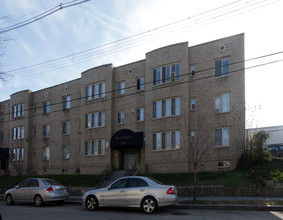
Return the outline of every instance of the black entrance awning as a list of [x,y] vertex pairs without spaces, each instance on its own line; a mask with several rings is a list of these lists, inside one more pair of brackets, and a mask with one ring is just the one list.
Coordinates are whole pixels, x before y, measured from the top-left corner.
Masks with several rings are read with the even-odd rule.
[[114,149],[118,149],[135,148],[139,148],[143,147],[143,132],[134,132],[131,130],[127,129],[124,129],[117,131],[112,137],[110,141],[110,147]]
[[8,160],[9,158],[9,149],[7,148],[0,148],[0,160]]

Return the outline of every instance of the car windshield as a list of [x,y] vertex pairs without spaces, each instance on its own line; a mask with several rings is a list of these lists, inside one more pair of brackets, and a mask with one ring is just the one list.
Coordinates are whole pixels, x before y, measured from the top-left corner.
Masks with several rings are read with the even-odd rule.
[[57,180],[49,179],[43,179],[45,180],[41,180],[43,181],[45,185],[62,185],[56,181]]
[[149,179],[156,183],[160,185],[166,185],[161,182],[152,178],[147,177],[149,178]]

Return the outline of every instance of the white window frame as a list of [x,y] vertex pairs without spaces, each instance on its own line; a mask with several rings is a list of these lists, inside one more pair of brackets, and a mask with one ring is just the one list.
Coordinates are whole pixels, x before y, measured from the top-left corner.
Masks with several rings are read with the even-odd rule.
[[153,102],[153,119],[164,118],[174,116],[179,116],[180,114],[181,108],[180,97],[177,97],[173,98],[161,100],[160,100]]
[[153,85],[159,85],[165,83],[166,83],[177,80],[177,81],[181,79],[181,76],[180,63],[174,63],[172,64],[171,64],[163,66],[153,69]]
[[[218,147],[229,147],[230,145],[231,134],[230,133],[230,128],[226,127],[225,128],[221,128],[215,129],[215,146]],[[220,132],[222,133],[218,133],[222,136],[221,137],[217,137],[217,133]],[[220,140],[217,140],[217,138],[220,138]]]
[[105,155],[105,140],[103,139],[99,139],[97,140],[93,140],[85,141],[85,156],[98,156]]
[[67,96],[63,98],[63,109],[66,110],[71,108],[71,96]]
[[225,94],[217,95],[215,98],[215,112],[218,113],[223,113],[230,112],[230,93],[223,93]]
[[[226,58],[219,59],[215,61],[215,77],[217,77],[228,76],[230,73],[230,58],[226,57]],[[217,65],[221,64],[220,65],[220,66]]]
[[141,108],[137,109],[137,118],[136,118],[138,122],[143,121],[144,121],[144,108]]
[[20,127],[16,127],[12,129],[12,139],[15,140],[20,139],[24,139],[24,126],[18,126]]
[[174,131],[170,131],[154,133],[153,136],[153,141],[152,150],[155,151],[170,150],[175,149],[179,149],[180,147],[180,131],[178,130]]
[[20,161],[24,160],[24,148],[13,148],[12,151],[12,161]]
[[24,116],[24,104],[21,104],[13,106],[13,118],[15,118],[19,117]]
[[43,125],[43,138],[49,138],[50,136],[50,125],[49,124],[47,125]]
[[125,114],[122,110],[122,112],[118,112],[118,124],[124,124],[125,122]]
[[144,84],[145,86],[144,81],[144,77],[141,77],[137,79],[137,91],[145,90],[144,89]]
[[87,129],[92,128],[98,128],[105,127],[105,112],[93,112],[95,113],[91,113],[87,114],[85,118],[86,122],[86,127]]
[[101,98],[105,97],[105,83],[103,82],[98,82],[100,83],[93,84],[86,87],[86,99],[87,101],[99,98]]
[[63,124],[62,134],[65,135],[69,135],[70,133],[70,131],[71,127],[70,129],[71,124],[70,126],[70,121],[64,121]]
[[197,110],[196,109],[196,100],[194,97],[192,100],[191,98],[191,102],[190,105],[191,103],[191,108],[189,108],[193,111]]
[[46,161],[50,160],[50,147],[49,146],[45,146],[44,148],[43,146],[42,157],[43,155],[43,160],[47,160]]
[[68,145],[64,146],[63,147],[62,152],[63,150],[62,154],[62,158],[65,159],[70,159],[70,146]]
[[50,101],[47,101],[43,103],[43,113],[45,114],[49,114],[51,110],[50,105]]
[[218,161],[218,168],[221,168],[219,169],[224,168],[229,168],[230,166],[230,161]]
[[122,95],[125,94],[125,82],[123,81],[121,82],[119,82],[118,85],[118,89],[117,92],[118,90],[118,95]]

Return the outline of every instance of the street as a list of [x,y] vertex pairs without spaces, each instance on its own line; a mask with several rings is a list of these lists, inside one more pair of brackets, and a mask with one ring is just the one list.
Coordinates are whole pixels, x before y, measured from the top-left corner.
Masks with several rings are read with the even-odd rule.
[[39,220],[45,220],[80,219],[106,219],[104,220],[125,219],[129,220],[133,219],[137,220],[142,219],[176,219],[180,220],[184,219],[188,220],[192,219],[197,220],[228,220],[254,220],[276,220],[283,219],[283,212],[246,211],[234,211],[212,210],[208,211],[204,210],[194,210],[178,209],[166,208],[160,209],[157,213],[150,215],[144,214],[141,210],[133,209],[104,208],[94,212],[87,211],[82,205],[68,203],[61,205],[50,204],[43,207],[36,208],[33,204],[18,204],[11,206],[7,206],[2,200],[0,203],[0,212],[3,220]]

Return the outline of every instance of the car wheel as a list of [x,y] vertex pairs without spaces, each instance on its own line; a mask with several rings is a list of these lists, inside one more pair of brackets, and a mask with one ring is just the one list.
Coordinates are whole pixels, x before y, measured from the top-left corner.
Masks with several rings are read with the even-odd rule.
[[34,203],[36,207],[39,207],[43,205],[43,200],[41,196],[40,195],[36,195],[34,199]]
[[158,206],[157,201],[152,197],[145,197],[142,201],[141,207],[145,213],[150,214],[154,213],[157,210]]
[[90,211],[93,211],[98,209],[98,202],[96,197],[94,196],[88,196],[85,203],[86,208]]
[[11,194],[8,194],[5,199],[7,205],[13,205],[14,203],[13,199]]

